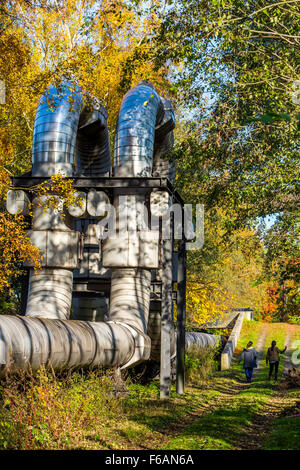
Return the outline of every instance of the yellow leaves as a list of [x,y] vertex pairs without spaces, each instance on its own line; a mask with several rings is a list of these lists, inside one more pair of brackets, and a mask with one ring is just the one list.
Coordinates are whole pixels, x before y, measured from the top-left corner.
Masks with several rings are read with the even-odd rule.
[[7,192],[11,185],[10,175],[12,177],[11,171],[8,169],[13,165],[14,159],[13,151],[14,153],[14,147],[10,139],[10,136],[6,129],[0,129],[0,197],[1,199],[5,198]]
[[[27,261],[33,266],[35,270],[41,268],[41,260],[39,250],[31,244],[26,232],[29,227],[27,223],[22,215],[13,215],[0,213],[0,292],[10,288],[12,280],[22,273],[21,263]],[[62,218],[64,216],[63,207],[68,207],[77,204],[81,206],[83,202],[77,195],[75,188],[72,186],[73,180],[65,177],[61,174],[56,174],[47,181],[36,187],[32,191],[35,196],[47,196],[46,203],[43,200],[43,208],[45,212],[49,207],[61,213]],[[4,169],[0,167],[0,190],[4,195],[11,184],[9,176],[5,173]]]
[[[12,216],[9,214],[0,213],[0,292],[10,287],[12,279],[21,274],[22,270],[21,263],[27,261],[33,266],[35,270],[41,268],[41,260],[39,250],[31,244],[26,232],[29,227],[23,216],[19,215]],[[71,205],[78,205],[82,206],[83,202],[78,196],[76,191],[72,184],[73,180],[65,177],[59,173],[43,183],[31,189],[35,197],[46,196],[48,197],[41,202],[44,211],[50,208],[60,213],[62,218],[64,215],[63,207],[67,208]],[[11,180],[8,177],[7,188],[1,179],[5,193]],[[0,176],[2,179],[1,170],[0,166]]]
[[47,200],[46,204],[43,203],[44,210],[51,208],[57,211],[62,213],[62,217],[64,215],[62,210],[63,204],[67,208],[72,205],[76,205],[79,204],[81,208],[84,202],[77,196],[77,192],[73,186],[73,180],[69,178],[66,178],[62,173],[58,173],[54,175],[48,180],[42,183],[36,187],[34,191],[36,196],[47,196]]
[[27,225],[22,216],[18,215],[14,216],[6,215],[0,213],[0,291],[10,287],[11,280],[16,277],[22,272],[20,264],[21,263],[27,260],[37,269],[41,268],[40,261],[40,255],[38,249],[33,246],[26,235],[26,231]]
[[188,273],[187,278],[187,295],[186,299],[187,321],[192,325],[204,326],[209,323],[222,319],[223,315],[229,308],[231,299],[227,292],[216,283],[212,282],[206,284],[203,279],[192,274],[193,273]]
[[[50,82],[59,83],[62,77],[69,77],[81,85],[83,89],[98,97],[108,109],[109,125],[114,130],[117,111],[125,91],[136,84],[142,79],[152,80],[160,87],[166,74],[164,67],[154,71],[154,65],[149,55],[152,51],[151,40],[161,21],[155,12],[155,8],[148,9],[146,14],[139,14],[138,7],[131,6],[125,0],[103,0],[100,6],[98,1],[94,0],[85,1],[69,0],[62,4],[60,8],[26,8],[23,1],[20,7],[16,6],[16,10],[20,17],[19,25],[24,30],[28,42],[32,44],[31,65],[32,70],[31,83],[37,83],[40,90],[42,86],[46,87]],[[126,76],[126,90],[122,82]]]

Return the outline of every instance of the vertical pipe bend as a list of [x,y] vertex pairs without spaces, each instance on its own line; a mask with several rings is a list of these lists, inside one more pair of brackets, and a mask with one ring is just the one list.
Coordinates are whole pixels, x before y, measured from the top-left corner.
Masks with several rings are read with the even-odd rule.
[[167,177],[173,182],[175,178],[175,168],[174,161],[163,158],[172,148],[174,143],[174,139],[173,130],[175,127],[175,120],[174,111],[171,103],[169,100],[162,98],[162,100],[164,111],[163,119],[157,127],[156,125],[155,134],[154,156],[153,165],[153,176]]
[[114,175],[132,177],[136,176],[141,177],[146,177],[151,175],[152,170],[155,133],[155,127],[162,121],[164,113],[162,101],[154,89],[152,84],[142,81],[135,87],[128,91],[124,97],[121,105],[117,122],[115,141],[114,166]]
[[[77,175],[86,176],[102,176],[110,173],[110,146],[106,120],[107,113],[104,107],[96,100],[82,93],[79,87],[65,83],[58,87],[50,86],[42,96],[37,109],[34,126],[32,160],[32,175],[37,176],[51,176],[60,171],[67,176]],[[50,209],[44,218],[40,209],[37,204],[34,210],[34,218],[33,222],[34,238],[40,244],[44,244],[47,258],[46,265],[42,273],[35,274],[31,269],[29,284],[29,295],[26,316],[37,316],[41,314],[49,318],[68,319],[71,305],[73,271],[62,261],[64,254],[57,261],[57,265],[49,264],[48,259],[49,244],[53,245],[52,250],[59,250],[62,231],[71,230],[63,222],[57,223],[55,214]],[[57,279],[65,280],[59,283]],[[41,309],[44,304],[46,309]],[[49,232],[51,230],[51,242]]]
[[110,144],[107,123],[107,110],[99,103],[96,109],[90,110],[88,106],[86,106],[80,116],[76,141],[76,174],[83,176],[108,176],[111,168],[110,149]]
[[78,86],[65,83],[58,87],[50,86],[40,99],[35,118],[33,137],[32,162],[32,175],[37,176],[51,176],[60,171],[67,176],[73,176],[74,172],[78,175],[86,175],[105,176],[110,170],[110,146],[106,120],[107,116],[105,109],[99,102],[92,108]]
[[72,299],[73,275],[72,270],[68,269],[51,269],[42,269],[35,273],[32,268],[30,271],[28,298],[27,302],[26,315],[28,317],[39,317],[64,320],[69,318]]
[[[151,84],[143,81],[127,92],[123,99],[119,112],[115,137],[114,170],[114,176],[129,177],[146,177],[151,175],[153,162],[153,154],[155,135],[155,126],[163,120],[163,107],[161,99]],[[110,321],[115,321],[134,328],[137,333],[136,343],[137,347],[137,353],[135,358],[129,362],[126,366],[135,364],[150,357],[150,340],[147,333],[150,299],[151,275],[150,269],[126,268],[122,269],[114,269],[112,273],[112,279],[110,303]],[[138,196],[134,193],[128,197],[128,213],[132,211],[132,207],[136,207],[135,212],[139,210],[140,205],[144,202],[142,195]],[[115,204],[117,216],[121,210],[118,199],[121,192],[115,191]],[[137,214],[129,214],[134,219]]]
[[[154,89],[152,84],[142,81],[124,96],[120,109],[116,128],[114,162],[114,175],[124,177],[146,177],[151,176],[153,169],[153,153],[161,153],[172,146],[173,129],[175,124],[173,109],[170,102],[160,97]],[[110,308],[110,318],[133,326],[143,335],[148,334],[148,322],[150,302],[151,271],[146,269],[113,269]],[[131,195],[127,210],[132,211],[129,206],[139,208],[141,196]],[[117,215],[121,210],[118,206],[118,196],[122,193],[115,191],[115,204]],[[153,346],[157,343],[156,337],[152,335]],[[136,204],[131,204],[134,197]]]

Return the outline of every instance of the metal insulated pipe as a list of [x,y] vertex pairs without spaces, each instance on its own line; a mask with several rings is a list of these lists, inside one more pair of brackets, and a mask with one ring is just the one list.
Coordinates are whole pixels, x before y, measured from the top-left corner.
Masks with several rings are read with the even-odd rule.
[[[3,372],[11,368],[25,369],[30,366],[34,370],[44,364],[59,369],[97,365],[106,367],[117,366],[127,367],[149,358],[151,345],[147,332],[150,292],[150,269],[130,268],[114,269],[112,276],[110,319],[107,323],[99,323],[53,319],[55,312],[58,318],[67,318],[71,288],[72,272],[77,266],[76,238],[78,234],[51,213],[48,220],[37,216],[39,207],[35,207],[34,226],[31,234],[33,242],[46,253],[44,270],[31,276],[27,317],[0,316],[0,370]],[[107,134],[103,133],[97,144],[100,153],[92,154],[91,147],[84,145],[99,125],[100,117],[87,119],[84,110],[83,100],[79,89],[71,90],[64,84],[63,95],[54,88],[47,90],[55,105],[52,111],[43,97],[40,103],[35,124],[33,150],[33,176],[50,176],[60,170],[71,176],[74,162],[84,172],[87,163],[91,163],[91,175],[95,164],[94,156],[102,160],[107,156],[104,144],[100,143],[101,138],[106,139]],[[150,85],[142,83],[127,94],[123,101],[119,116],[116,137],[116,174],[128,176],[147,176],[151,174],[155,127],[163,121],[164,109],[160,98]],[[73,110],[69,110],[69,102],[73,100]],[[78,148],[78,161],[74,160]],[[57,276],[64,277],[61,283]],[[52,319],[41,318],[51,315]]]
[[[153,164],[153,157],[155,138],[155,129],[164,119],[164,107],[161,99],[154,89],[152,85],[146,82],[141,82],[124,96],[120,109],[117,123],[115,139],[114,170],[114,176],[139,177],[151,176]],[[110,320],[119,321],[135,328],[144,335],[147,335],[150,300],[151,274],[150,269],[139,269],[139,267],[129,269],[130,264],[126,269],[114,269],[112,275],[110,306]],[[117,216],[117,229],[121,235],[127,231],[128,243],[128,253],[134,250],[134,239],[130,237],[130,232],[135,236],[138,232],[137,223],[143,216],[143,210],[145,199],[145,194],[137,194],[127,195],[127,201],[120,203],[119,198],[124,193],[116,190],[114,202]],[[111,248],[109,243],[104,245],[104,256],[109,254]],[[122,216],[125,211],[128,215],[124,228]],[[147,268],[147,262],[140,264],[138,266]],[[112,262],[111,267],[115,266],[115,258]],[[131,258],[129,254],[128,258],[129,262]]]
[[41,269],[35,273],[32,268],[30,272],[28,298],[27,302],[26,317],[39,317],[65,320],[69,318],[72,299],[73,273],[72,270],[64,269]]
[[150,270],[140,269],[121,269],[119,270],[114,270],[112,274],[109,318],[113,321],[118,321],[136,328],[140,331],[146,334],[147,330],[149,311],[150,297],[151,274]]
[[194,346],[201,348],[214,347],[218,345],[220,341],[221,337],[219,336],[205,333],[187,332],[186,331],[185,338],[185,345],[186,351]]
[[76,143],[76,152],[77,156],[76,165],[76,172],[83,176],[91,176],[95,177],[100,176],[108,176],[111,168],[110,149],[110,144],[106,118],[107,120],[107,113],[104,107],[99,104],[96,110],[90,111],[87,109],[81,114],[78,129]]
[[165,159],[162,158],[168,151],[172,149],[174,143],[174,139],[173,130],[175,127],[175,120],[174,111],[170,101],[163,98],[162,97],[162,101],[164,110],[164,115],[162,120],[158,126],[156,126],[155,135],[154,155],[153,166],[153,176],[169,177],[170,181],[174,181],[175,177],[175,165],[173,160]]
[[87,103],[78,86],[74,86],[69,83],[65,83],[59,87],[50,86],[41,98],[36,113],[33,136],[32,171],[32,176],[51,176],[60,171],[67,176],[72,176],[74,172],[74,163],[78,174],[87,175],[103,176],[110,171],[110,149],[105,110],[99,103],[91,110],[91,105]]
[[[114,204],[117,216],[117,229],[120,237],[128,238],[125,244],[126,258],[124,269],[112,269],[109,321],[120,323],[125,326],[133,328],[137,334],[135,355],[126,366],[136,363],[150,356],[150,339],[147,335],[147,330],[150,300],[151,274],[150,269],[130,268],[130,250],[134,248],[133,241],[128,234],[128,231],[136,234],[139,212],[143,210],[145,198],[143,194],[126,195],[125,202],[120,203],[119,197],[123,192],[116,190],[114,194]],[[142,82],[126,94],[122,102],[119,113],[116,131],[115,144],[114,176],[125,176],[130,177],[151,175],[152,168],[155,124],[162,117],[161,113],[162,109],[160,98],[151,86]],[[103,247],[103,255],[107,262],[107,267],[114,268],[118,262],[113,254],[111,243],[109,240]],[[122,216],[125,212],[127,216],[125,221]]]
[[31,240],[35,246],[41,250],[42,258],[41,262],[43,269],[36,272],[32,269],[30,271],[28,296],[26,312],[26,316],[32,317],[41,316],[45,318],[62,319],[69,319],[72,297],[73,275],[73,268],[77,266],[78,234],[72,230],[72,223],[66,214],[61,213],[52,207],[44,208],[48,198],[44,196],[33,199],[33,208],[32,229],[29,233]]
[[[91,98],[95,107],[91,109],[91,103],[87,103],[79,87],[65,83],[58,88],[50,86],[40,100],[36,115],[33,135],[32,172],[33,176],[51,176],[60,171],[67,176],[72,176],[74,172],[74,163],[76,163],[76,174],[102,176],[108,174],[110,170],[110,149],[108,131],[106,122],[107,114],[103,106]],[[69,227],[59,214],[52,210],[48,210],[44,213],[41,198],[37,198],[34,209],[33,224],[33,242],[45,251],[46,259],[45,268],[41,273],[35,274],[31,269],[29,284],[29,294],[26,315],[62,319],[69,319],[71,304],[73,271],[64,268],[75,268],[77,264],[77,259],[73,263],[66,259],[66,254],[70,249],[70,245],[73,244],[73,251],[77,251],[76,231],[72,237],[63,236],[62,232],[70,231],[73,227],[68,219]],[[66,246],[62,243],[63,239],[67,242]],[[77,253],[73,257],[77,258]]]
[[33,135],[32,164],[32,172],[33,176],[51,176],[59,171],[63,172],[66,176],[72,176],[75,154],[76,136],[80,114],[83,105],[81,95],[78,87],[72,89],[71,84],[64,84],[59,89],[51,85],[41,98],[37,110],[35,121]]
[[155,91],[152,85],[146,82],[142,82],[125,94],[120,109],[117,124],[115,140],[114,167],[114,176],[136,176],[145,177],[150,176],[152,171],[155,133],[155,127],[162,121],[164,113],[163,105],[159,96]]
[[51,366],[55,369],[72,369],[90,366],[97,366],[110,367],[123,365],[128,362],[135,352],[136,342],[134,337],[135,333],[130,331],[126,327],[116,324],[75,321],[51,320],[40,318],[33,318],[6,316],[0,316],[0,375],[8,371],[32,369],[37,370],[42,365]]
[[[161,148],[160,155],[172,146],[173,129],[175,123],[173,110],[170,102],[159,97],[151,84],[143,81],[127,93],[122,102],[118,118],[115,139],[114,176],[139,177],[151,176],[153,169],[153,158],[154,152],[158,153]],[[151,279],[150,270],[142,269],[119,269],[113,271],[112,280],[110,308],[110,318],[116,318],[120,321],[137,328],[145,334],[151,333],[152,351],[154,355],[160,340],[160,331],[155,331],[152,324],[148,327],[150,301],[150,293]],[[145,200],[145,194],[128,195],[126,203],[119,203],[119,197],[123,193],[116,190],[114,203],[118,220],[118,229],[122,232],[127,229],[129,233],[128,239],[129,249],[134,242],[133,237],[129,237],[131,231],[133,236],[137,230],[137,224],[141,217]],[[125,210],[129,214],[127,227],[122,227],[120,220]],[[109,251],[109,243],[104,246]],[[147,267],[147,263],[138,266]]]

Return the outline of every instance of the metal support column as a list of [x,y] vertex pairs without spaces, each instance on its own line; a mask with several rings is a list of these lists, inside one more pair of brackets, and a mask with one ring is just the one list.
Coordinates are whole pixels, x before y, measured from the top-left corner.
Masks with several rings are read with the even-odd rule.
[[177,302],[177,333],[176,376],[176,391],[180,394],[184,394],[185,384],[185,330],[186,308],[186,242],[184,238],[178,241],[178,279]]
[[20,312],[22,316],[25,316],[27,304],[28,297],[29,281],[29,269],[26,269],[24,268],[25,273],[20,276],[21,288],[21,312]]
[[172,298],[172,269],[173,229],[171,232],[171,239],[162,240],[162,296],[161,319],[161,350],[160,373],[160,398],[169,398],[170,394],[171,376],[171,362],[170,339],[171,332]]

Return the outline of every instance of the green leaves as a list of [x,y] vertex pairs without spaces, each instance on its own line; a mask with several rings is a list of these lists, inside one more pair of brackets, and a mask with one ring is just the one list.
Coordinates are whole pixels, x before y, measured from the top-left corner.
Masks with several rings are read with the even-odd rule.
[[264,124],[268,124],[284,120],[282,121],[291,122],[292,118],[289,114],[285,113],[281,113],[269,112],[264,114],[263,114],[255,118],[248,118],[247,121],[250,122],[260,122]]
[[[180,96],[185,114],[187,109],[192,121],[189,131],[184,134],[175,152],[179,172],[176,184],[187,199],[204,202],[207,207],[227,207],[229,211],[234,209],[235,217],[230,221],[231,226],[242,225],[263,216],[276,213],[284,208],[289,209],[294,203],[297,191],[296,181],[299,177],[298,131],[300,127],[300,115],[295,113],[297,82],[298,46],[294,38],[300,12],[299,4],[290,3],[288,9],[282,4],[273,5],[265,0],[244,3],[237,0],[209,2],[202,0],[191,0],[175,3],[161,22],[167,29],[168,36],[163,34],[163,26],[156,47],[164,49],[164,59],[184,61],[182,69],[177,69],[172,85]],[[209,99],[205,101],[205,92]],[[188,127],[185,120],[183,126]]]

